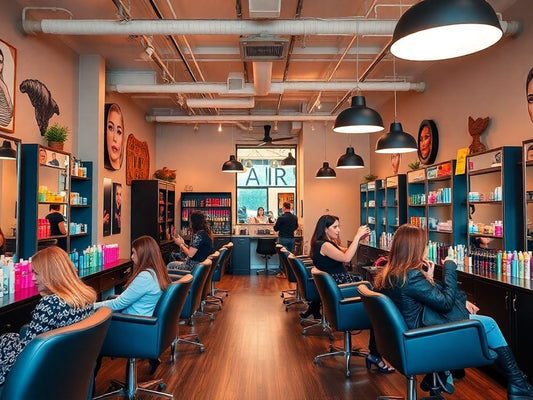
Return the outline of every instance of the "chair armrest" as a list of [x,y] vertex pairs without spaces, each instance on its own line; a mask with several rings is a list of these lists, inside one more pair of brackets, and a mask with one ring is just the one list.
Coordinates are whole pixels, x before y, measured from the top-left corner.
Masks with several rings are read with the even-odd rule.
[[118,313],[112,313],[112,322],[117,321],[138,324],[149,325],[153,325],[157,322],[157,318],[146,316],[134,315],[130,314]]
[[338,303],[343,304],[350,304],[361,303],[362,301],[360,297],[348,297],[343,299]]
[[366,281],[358,281],[360,282],[355,282],[338,285],[344,298],[355,297],[359,297],[358,289],[357,288],[361,285],[366,285],[369,289],[373,289],[370,283]]
[[411,339],[423,337],[431,335],[456,331],[473,327],[479,330],[480,336],[484,336],[484,330],[482,325],[479,321],[475,320],[460,320],[462,321],[453,322],[442,324],[419,328],[409,330],[403,333],[406,339]]
[[190,271],[186,270],[169,270],[168,273],[171,280],[174,281],[181,279],[184,276],[191,273]]

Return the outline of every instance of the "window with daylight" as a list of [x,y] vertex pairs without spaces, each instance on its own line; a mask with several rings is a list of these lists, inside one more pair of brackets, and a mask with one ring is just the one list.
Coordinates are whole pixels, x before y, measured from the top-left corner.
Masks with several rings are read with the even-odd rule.
[[237,159],[241,161],[245,169],[244,173],[236,174],[236,205],[237,213],[236,224],[254,223],[258,208],[263,207],[265,216],[270,223],[274,222],[282,212],[282,204],[287,201],[291,203],[296,215],[296,163],[294,159],[296,152],[296,146],[272,147],[253,147],[237,146]]

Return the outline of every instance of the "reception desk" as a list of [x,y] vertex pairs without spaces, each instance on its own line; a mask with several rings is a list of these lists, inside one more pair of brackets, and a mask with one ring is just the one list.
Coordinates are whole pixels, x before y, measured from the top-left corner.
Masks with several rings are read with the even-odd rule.
[[[248,275],[265,267],[265,259],[256,253],[257,243],[258,239],[263,238],[272,238],[277,240],[277,235],[271,234],[266,235],[233,235],[231,239],[234,245],[232,257],[232,274],[237,275]],[[279,259],[277,254],[274,254],[268,261],[268,269],[275,269],[279,268]],[[295,249],[295,254],[301,254],[301,247],[302,237],[300,236],[295,237],[296,244]]]
[[[31,319],[31,313],[40,299],[36,286],[20,290],[12,295],[0,296],[0,333],[9,332],[18,332],[21,326],[28,323]],[[81,278],[85,283],[94,288],[99,295],[113,289],[119,289],[131,272],[132,263],[130,259],[122,259],[113,263],[107,264],[96,271],[91,271]]]

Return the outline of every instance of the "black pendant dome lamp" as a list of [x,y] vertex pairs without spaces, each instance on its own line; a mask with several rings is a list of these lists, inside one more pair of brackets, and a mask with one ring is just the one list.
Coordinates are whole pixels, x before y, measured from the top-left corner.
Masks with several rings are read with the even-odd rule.
[[316,178],[321,179],[327,179],[336,178],[336,174],[334,170],[330,167],[328,162],[323,162],[323,166],[318,170],[315,176]]
[[11,142],[8,140],[4,140],[2,145],[0,148],[0,159],[16,159],[17,155],[17,152],[11,146]]
[[423,0],[409,8],[399,19],[394,31],[391,48],[391,53],[402,59],[418,61],[431,60],[442,60],[462,56],[480,51],[493,45],[502,37],[503,33],[499,20],[493,8],[484,0]]
[[293,157],[291,152],[289,152],[287,157],[282,160],[281,162],[281,166],[286,167],[296,167],[296,159]]
[[[224,163],[222,167],[222,172],[233,173],[237,173],[244,172],[244,167],[241,162],[238,161],[234,155],[230,155],[229,160],[225,162]],[[232,144],[233,142],[233,126],[232,128]]]
[[359,34],[356,32],[356,68],[357,90],[358,94],[352,97],[350,107],[342,111],[336,118],[333,129],[335,132],[344,133],[372,133],[384,130],[384,127],[382,119],[378,112],[366,106],[366,102],[365,97],[359,94],[358,52],[359,48],[358,44],[359,40]]
[[355,169],[364,168],[364,163],[363,158],[356,154],[353,147],[349,146],[346,150],[346,153],[340,156],[337,162],[336,167],[342,169]]

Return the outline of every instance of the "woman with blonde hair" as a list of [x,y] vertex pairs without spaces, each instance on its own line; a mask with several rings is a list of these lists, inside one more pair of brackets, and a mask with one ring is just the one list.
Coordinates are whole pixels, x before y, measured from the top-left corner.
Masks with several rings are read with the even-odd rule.
[[52,246],[39,251],[32,258],[33,280],[38,289],[39,293],[42,297],[32,313],[32,318],[27,329],[20,333],[6,333],[0,337],[0,385],[4,384],[6,376],[14,364],[18,356],[24,348],[33,338],[42,333],[78,322],[91,315],[94,311],[93,303],[96,299],[96,294],[94,290],[83,283],[77,275],[74,267],[66,252],[56,246]]

